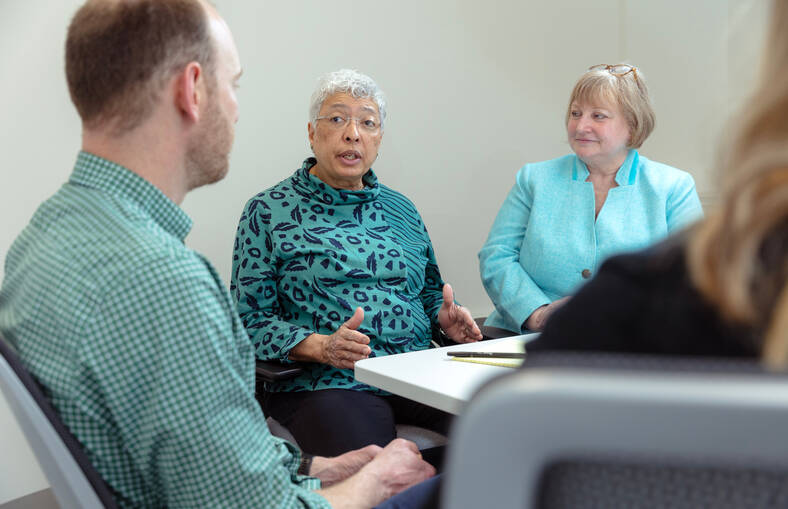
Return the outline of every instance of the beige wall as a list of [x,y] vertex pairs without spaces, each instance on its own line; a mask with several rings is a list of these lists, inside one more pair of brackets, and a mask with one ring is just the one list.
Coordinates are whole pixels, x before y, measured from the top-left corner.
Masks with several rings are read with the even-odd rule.
[[[713,159],[724,120],[745,94],[755,70],[766,2],[762,0],[599,0],[590,3],[577,0],[421,1],[373,2],[353,0],[340,4],[319,0],[275,2],[216,0],[236,36],[245,70],[240,92],[241,114],[229,177],[217,185],[194,192],[183,205],[196,222],[187,244],[208,255],[226,282],[229,278],[232,242],[239,215],[248,197],[288,176],[308,154],[306,131],[308,99],[318,74],[342,67],[354,67],[375,77],[389,97],[390,115],[376,170],[384,183],[408,195],[418,207],[432,236],[444,278],[455,286],[458,298],[479,317],[493,309],[480,284],[476,255],[518,168],[526,162],[553,158],[568,152],[562,119],[573,81],[591,64],[627,61],[641,67],[649,82],[657,113],[657,129],[641,150],[646,156],[692,172],[706,204],[715,199]],[[68,175],[79,145],[79,122],[69,102],[63,76],[62,47],[67,21],[79,1],[0,0],[0,113],[0,163],[3,184],[0,188],[0,261],[41,200],[55,191]],[[25,444],[5,429],[14,427],[6,408],[0,400],[0,503],[46,486]]]

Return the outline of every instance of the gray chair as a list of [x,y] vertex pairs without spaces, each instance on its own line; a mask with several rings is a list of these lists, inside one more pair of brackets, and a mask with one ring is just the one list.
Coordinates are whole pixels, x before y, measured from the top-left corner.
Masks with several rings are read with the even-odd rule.
[[[297,365],[285,365],[277,362],[256,360],[256,394],[261,395],[264,391],[264,383],[290,378],[301,373],[301,368]],[[448,441],[446,436],[434,431],[414,425],[396,424],[397,436],[414,442],[422,450],[446,445]],[[266,421],[270,431],[274,435],[284,439],[295,445],[299,446],[296,440],[287,428],[272,417],[267,416]]]
[[62,422],[37,382],[23,366],[17,354],[0,335],[0,386],[12,411],[31,447],[51,487],[58,504],[64,508],[117,508],[115,500],[109,488],[92,465],[79,443]]
[[454,509],[488,507],[502,508],[545,508],[549,509],[638,507],[713,508],[788,507],[788,378],[763,372],[756,363],[655,358],[632,362],[612,356],[556,356],[544,363],[536,353],[526,361],[529,367],[486,384],[473,399],[451,432],[452,447],[448,451],[442,507]]

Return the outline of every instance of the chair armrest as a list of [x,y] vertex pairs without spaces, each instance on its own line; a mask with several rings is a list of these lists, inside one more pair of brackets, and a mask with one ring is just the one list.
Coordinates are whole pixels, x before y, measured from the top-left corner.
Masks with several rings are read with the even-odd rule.
[[482,333],[483,337],[483,340],[504,338],[505,337],[509,337],[518,335],[521,333],[507,330],[490,326],[485,326],[484,324],[485,320],[486,322],[487,316],[475,318],[474,320]]
[[438,347],[442,347],[455,345],[459,344],[449,337],[450,336],[445,335],[438,325],[433,324],[431,330],[431,339],[433,343],[437,344]]
[[304,371],[298,364],[284,364],[274,361],[268,361],[256,360],[256,377],[266,382],[271,382],[289,379],[299,375]]

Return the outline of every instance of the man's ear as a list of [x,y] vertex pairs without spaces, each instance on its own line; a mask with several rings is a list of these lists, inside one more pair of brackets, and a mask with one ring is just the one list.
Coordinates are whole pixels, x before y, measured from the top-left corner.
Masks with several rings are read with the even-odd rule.
[[184,117],[195,123],[199,121],[200,115],[200,108],[204,99],[202,82],[204,81],[200,64],[197,62],[190,62],[186,67],[181,70],[177,76],[175,83],[176,91],[175,97],[176,101],[176,106],[181,112]]

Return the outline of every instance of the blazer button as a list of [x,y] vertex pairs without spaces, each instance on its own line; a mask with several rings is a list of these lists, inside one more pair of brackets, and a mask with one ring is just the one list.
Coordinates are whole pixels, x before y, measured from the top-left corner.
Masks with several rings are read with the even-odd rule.
[[590,270],[588,269],[584,269],[581,274],[584,279],[588,279],[590,278],[592,274]]

